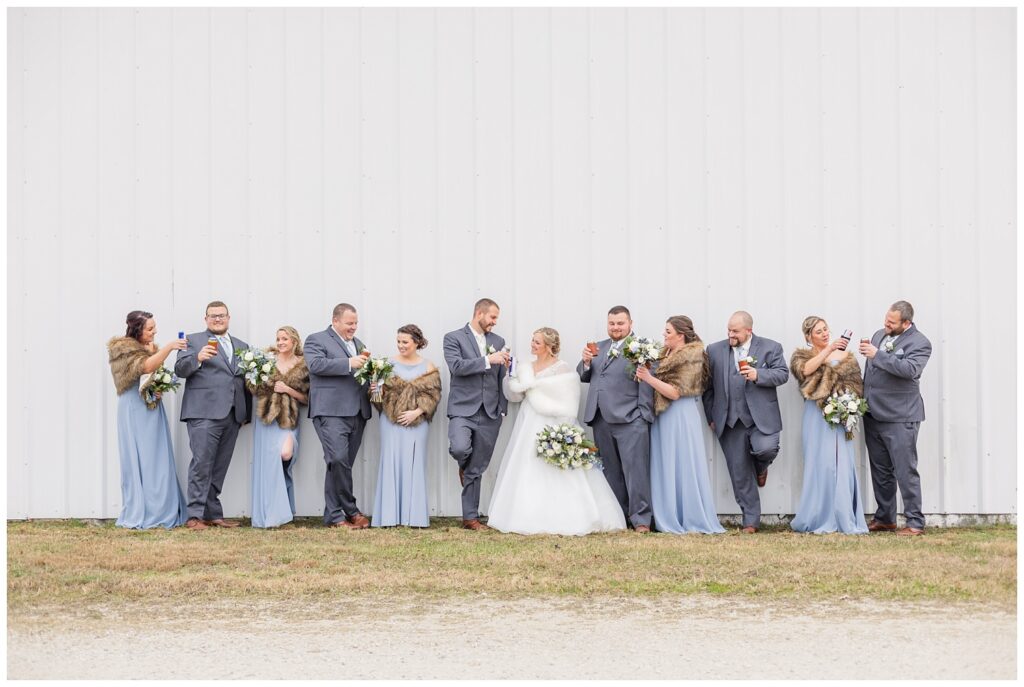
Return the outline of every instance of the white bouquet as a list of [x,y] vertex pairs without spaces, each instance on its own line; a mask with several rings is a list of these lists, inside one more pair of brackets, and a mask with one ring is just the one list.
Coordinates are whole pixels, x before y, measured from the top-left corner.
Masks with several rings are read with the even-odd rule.
[[547,425],[537,434],[536,443],[538,457],[550,464],[562,469],[590,469],[595,466],[601,467],[601,462],[595,444],[585,438],[582,428],[572,424],[562,424],[560,425]]
[[361,385],[376,383],[375,390],[371,392],[370,397],[371,402],[378,403],[382,402],[384,384],[393,376],[394,364],[386,357],[371,358],[366,359],[365,363],[356,371],[354,378]]
[[163,366],[162,366],[151,374],[147,380],[140,384],[140,394],[148,409],[152,410],[156,408],[159,403],[160,399],[158,395],[170,391],[176,391],[181,385],[179,378],[174,372]]
[[271,353],[258,348],[249,348],[235,353],[238,360],[238,370],[243,373],[247,385],[253,393],[263,387],[272,386],[270,380],[276,371],[276,357]]
[[654,362],[661,358],[663,351],[663,344],[647,337],[635,337],[631,335],[626,337],[621,348],[623,355],[629,362],[627,369],[628,374],[635,377],[638,367],[649,367]]
[[822,408],[823,418],[831,425],[838,425],[844,428],[847,440],[852,440],[860,419],[868,410],[868,405],[865,399],[850,390],[845,390],[841,393],[834,393],[827,398]]

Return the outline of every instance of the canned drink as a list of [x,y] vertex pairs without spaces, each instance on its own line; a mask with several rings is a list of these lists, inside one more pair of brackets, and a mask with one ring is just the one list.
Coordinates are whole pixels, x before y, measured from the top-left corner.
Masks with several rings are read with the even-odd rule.
[[841,337],[841,338],[846,340],[848,343],[851,339],[853,333],[851,329],[846,329],[843,333]]
[[515,376],[516,372],[516,358],[510,355],[509,364],[509,376]]
[[179,340],[183,340],[186,338],[185,333],[184,331],[179,331],[178,334],[178,338]]

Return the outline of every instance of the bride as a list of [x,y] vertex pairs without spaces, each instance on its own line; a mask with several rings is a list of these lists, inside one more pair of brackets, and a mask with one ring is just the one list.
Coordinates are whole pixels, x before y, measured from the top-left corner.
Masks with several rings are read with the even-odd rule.
[[500,531],[527,534],[543,533],[573,535],[626,529],[624,515],[602,472],[598,468],[563,470],[544,461],[537,455],[536,436],[545,425],[568,423],[576,424],[580,395],[580,381],[574,370],[557,356],[560,349],[559,333],[552,328],[542,328],[533,333],[531,351],[537,359],[516,368],[516,377],[504,377],[503,392],[510,402],[523,402],[502,460],[490,504],[488,525]]

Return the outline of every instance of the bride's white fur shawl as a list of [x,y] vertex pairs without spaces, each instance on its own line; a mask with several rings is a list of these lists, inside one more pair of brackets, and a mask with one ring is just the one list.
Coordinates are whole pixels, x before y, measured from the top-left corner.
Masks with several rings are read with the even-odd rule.
[[525,393],[527,399],[535,411],[543,415],[558,417],[575,417],[578,413],[581,393],[579,376],[570,368],[568,372],[554,374],[540,378],[536,377],[530,364],[524,364],[519,369],[517,378],[509,378],[509,389],[516,393]]

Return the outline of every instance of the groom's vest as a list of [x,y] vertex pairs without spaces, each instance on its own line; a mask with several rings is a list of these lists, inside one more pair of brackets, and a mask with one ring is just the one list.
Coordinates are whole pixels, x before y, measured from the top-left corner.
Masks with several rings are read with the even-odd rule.
[[738,420],[747,428],[754,424],[746,397],[746,379],[740,375],[734,363],[728,377],[729,393],[728,415],[726,423],[728,427],[734,427]]

